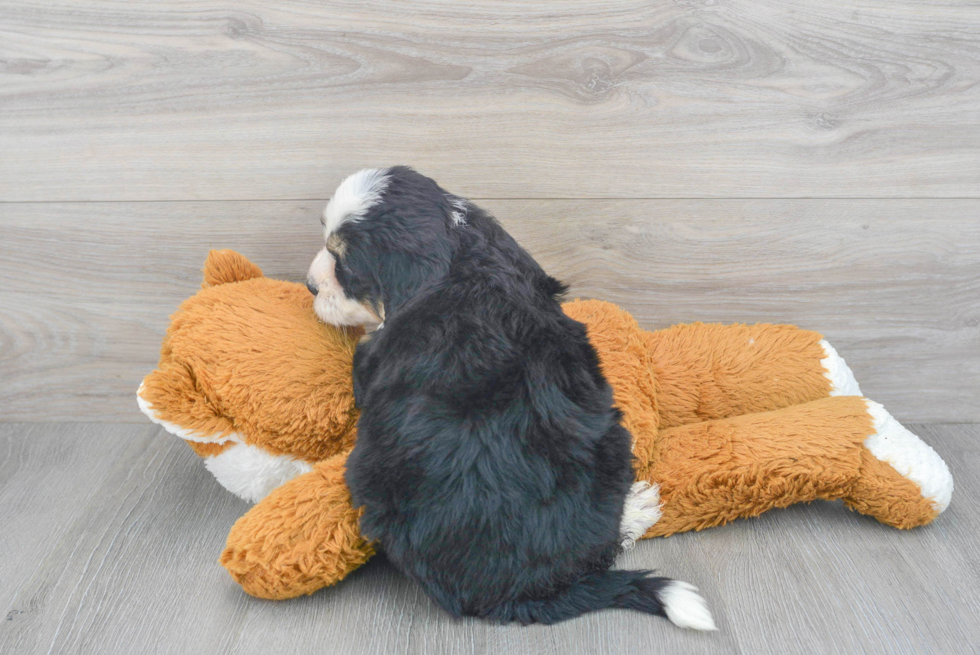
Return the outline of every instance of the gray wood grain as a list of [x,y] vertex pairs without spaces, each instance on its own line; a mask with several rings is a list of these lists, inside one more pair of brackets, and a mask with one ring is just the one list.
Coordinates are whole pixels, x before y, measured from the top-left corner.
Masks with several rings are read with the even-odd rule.
[[[939,423],[980,421],[980,24],[976,2],[749,0],[531,2],[354,0],[216,3],[0,0],[0,612],[0,652],[33,653],[562,653],[961,653],[980,639],[980,483],[980,427]],[[201,264],[208,248],[238,248],[275,277],[300,280],[319,242],[316,215],[340,177],[361,166],[409,163],[490,209],[550,272],[572,284],[572,294],[617,301],[651,330],[687,320],[789,322],[824,332],[853,368],[864,391],[903,420],[934,423],[916,428],[949,462],[958,486],[950,510],[928,528],[899,533],[830,503],[801,506],[713,530],[640,544],[621,565],[654,568],[702,586],[722,630],[698,635],[631,612],[604,612],[552,627],[520,628],[451,620],[380,558],[337,587],[284,604],[244,596],[216,562],[228,528],[247,507],[219,488],[185,446],[142,420],[132,398],[140,379],[153,368],[169,313],[199,286]],[[101,421],[94,423],[12,423],[8,421]]]
[[215,544],[221,544],[231,522],[246,508],[231,495],[210,493],[208,475],[185,456],[187,447],[150,426],[72,425],[29,426],[13,424],[0,427],[0,444],[20,465],[1,492],[4,539],[21,546],[12,553],[5,549],[0,567],[5,621],[0,624],[0,653],[154,652],[160,647],[172,652],[215,652],[225,635],[222,630],[186,631],[182,629],[206,618],[210,625],[229,624],[244,608],[221,584],[228,577],[216,563]]
[[743,521],[724,527],[731,535],[712,535],[706,555],[723,588],[725,607],[754,607],[750,612],[764,618],[758,625],[729,614],[728,621],[743,652],[774,652],[773,644],[791,644],[802,653],[808,643],[815,644],[811,652],[858,653],[966,653],[975,649],[980,575],[975,565],[980,549],[977,544],[980,516],[971,500],[980,490],[973,475],[980,451],[978,426],[912,426],[913,430],[934,447],[950,466],[956,486],[952,505],[935,523],[923,530],[896,531],[836,504],[820,503],[815,506],[799,506],[761,516],[759,522]]
[[976,197],[980,191],[980,15],[974,2],[755,0],[600,0],[595,2],[389,1],[276,2],[182,2],[124,3],[102,0],[65,4],[4,0],[0,4],[0,200],[73,200],[284,199],[322,197],[348,172],[363,165],[411,163],[462,194],[474,197]]
[[275,603],[246,597],[216,561],[231,523],[248,508],[218,486],[188,448],[154,426],[86,424],[0,425],[0,537],[0,653],[254,653],[285,652],[361,653],[618,654],[632,652],[735,653],[967,653],[980,637],[980,573],[974,564],[980,557],[980,487],[973,473],[980,464],[980,425],[913,426],[950,464],[957,486],[951,506],[933,525],[907,532],[893,530],[831,502],[797,506],[719,528],[641,543],[619,561],[622,568],[652,567],[700,586],[721,627],[718,633],[699,634],[674,628],[666,621],[629,612],[607,611],[549,627],[500,626],[451,619],[379,557],[340,585],[301,599]]
[[[787,322],[823,332],[852,366],[864,392],[906,421],[961,422],[980,421],[980,200],[491,200],[482,201],[551,273],[571,283],[573,296],[605,298],[629,309],[648,330],[696,320],[728,322]],[[236,248],[252,258],[271,276],[301,280],[320,242],[317,217],[324,201],[271,202],[81,203],[25,203],[0,206],[0,420],[140,420],[133,397],[140,380],[154,367],[169,314],[200,286],[200,267],[209,248]]]

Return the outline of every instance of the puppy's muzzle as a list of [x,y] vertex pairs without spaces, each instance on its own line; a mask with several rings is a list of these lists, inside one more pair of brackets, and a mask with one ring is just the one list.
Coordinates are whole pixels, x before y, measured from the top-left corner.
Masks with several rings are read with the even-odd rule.
[[306,282],[306,287],[314,297],[318,294],[318,287],[310,281],[308,279]]

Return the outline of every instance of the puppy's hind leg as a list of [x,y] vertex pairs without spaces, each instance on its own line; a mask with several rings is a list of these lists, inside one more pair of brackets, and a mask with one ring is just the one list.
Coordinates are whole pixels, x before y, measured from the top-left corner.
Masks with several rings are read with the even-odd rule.
[[652,485],[644,480],[633,483],[624,505],[620,527],[621,545],[624,549],[630,549],[635,545],[635,541],[643,535],[653,525],[661,518],[661,503],[659,493],[659,488],[656,484]]

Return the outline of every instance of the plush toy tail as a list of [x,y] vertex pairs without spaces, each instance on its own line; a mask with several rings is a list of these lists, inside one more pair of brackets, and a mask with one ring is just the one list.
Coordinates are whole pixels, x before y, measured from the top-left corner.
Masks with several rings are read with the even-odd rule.
[[206,260],[203,271],[204,278],[202,288],[228,283],[242,281],[263,276],[262,270],[241,254],[232,250],[210,250]]
[[586,575],[558,596],[549,599],[506,602],[493,608],[484,616],[504,622],[533,623],[550,624],[573,618],[588,612],[609,608],[629,609],[666,617],[680,627],[702,630],[716,630],[715,625],[703,599],[691,584],[666,578],[650,577],[650,571],[607,570]]

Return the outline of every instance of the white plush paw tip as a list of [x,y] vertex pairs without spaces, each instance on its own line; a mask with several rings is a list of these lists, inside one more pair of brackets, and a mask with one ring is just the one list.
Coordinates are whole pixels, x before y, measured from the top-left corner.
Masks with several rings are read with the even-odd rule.
[[930,500],[937,511],[941,513],[948,507],[954,487],[952,477],[947,465],[935,450],[902,425],[887,412],[883,406],[865,398],[869,413],[873,419],[875,432],[866,438],[864,445],[876,458],[889,464],[900,474],[918,485],[923,497]]
[[831,345],[825,339],[820,342],[826,356],[819,361],[825,370],[824,376],[828,378],[831,384],[830,396],[862,396],[861,390],[852,372],[845,362]]

